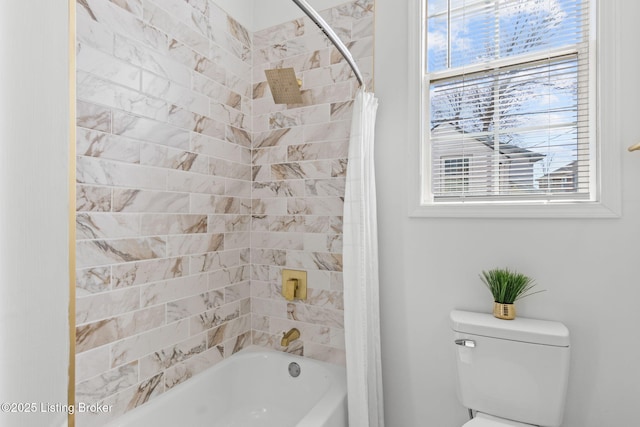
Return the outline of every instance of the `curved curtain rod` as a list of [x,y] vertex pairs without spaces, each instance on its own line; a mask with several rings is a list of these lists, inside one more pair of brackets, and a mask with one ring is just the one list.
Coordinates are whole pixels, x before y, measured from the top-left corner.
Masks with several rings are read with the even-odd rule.
[[350,52],[332,29],[322,17],[304,0],[292,0],[296,5],[302,9],[305,13],[324,33],[335,46],[345,59],[353,71],[358,81],[363,89],[365,88],[363,77]]

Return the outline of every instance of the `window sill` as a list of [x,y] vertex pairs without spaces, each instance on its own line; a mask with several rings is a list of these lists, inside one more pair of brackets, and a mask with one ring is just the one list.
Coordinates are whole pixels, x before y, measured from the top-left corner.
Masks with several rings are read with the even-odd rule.
[[408,215],[413,218],[512,218],[554,218],[558,219],[583,218],[617,218],[621,217],[619,208],[608,206],[601,202],[562,203],[564,202],[538,203],[525,202],[521,203],[477,203],[453,203],[421,204],[413,207]]

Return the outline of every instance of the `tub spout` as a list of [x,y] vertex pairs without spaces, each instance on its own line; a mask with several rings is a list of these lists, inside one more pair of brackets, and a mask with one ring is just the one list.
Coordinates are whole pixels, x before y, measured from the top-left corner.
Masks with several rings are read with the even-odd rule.
[[287,347],[290,343],[290,342],[300,338],[300,332],[297,328],[293,328],[288,331],[288,332],[284,333],[284,334],[281,340],[281,346],[283,347]]

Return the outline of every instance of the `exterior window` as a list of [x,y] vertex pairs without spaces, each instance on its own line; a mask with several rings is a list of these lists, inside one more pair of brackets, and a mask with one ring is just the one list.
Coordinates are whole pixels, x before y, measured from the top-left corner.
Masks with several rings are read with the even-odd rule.
[[467,190],[469,182],[469,166],[470,158],[453,158],[447,159],[443,159],[444,177],[442,187],[442,193],[459,193]]
[[468,201],[505,202],[594,201],[595,160],[593,86],[593,66],[590,62],[590,0],[428,0],[426,6],[425,87],[424,103],[429,124],[425,130],[426,181],[422,198],[428,203],[459,203]]

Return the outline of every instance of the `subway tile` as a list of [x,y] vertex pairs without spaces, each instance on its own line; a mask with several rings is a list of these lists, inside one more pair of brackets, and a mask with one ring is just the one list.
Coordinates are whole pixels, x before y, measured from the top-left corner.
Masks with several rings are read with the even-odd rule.
[[82,128],[78,128],[76,132],[76,146],[77,154],[81,156],[87,156],[135,164],[140,163],[140,144],[136,141],[129,140],[106,133]]
[[189,274],[188,258],[177,256],[179,257],[156,259],[147,261],[129,262],[112,266],[112,282],[115,289],[126,287],[139,285],[178,277],[182,277]]
[[140,235],[140,218],[136,215],[123,215],[115,213],[101,213],[78,213],[76,216],[76,235],[78,240],[130,237],[136,237]]
[[166,256],[166,244],[165,240],[158,237],[140,238],[108,239],[88,240],[78,241],[76,245],[76,253],[77,267],[81,268],[121,263],[123,262],[138,261],[148,259],[161,258]]
[[110,109],[103,106],[78,100],[76,103],[76,125],[80,128],[92,129],[98,131],[107,132],[111,132],[111,113]]
[[76,326],[76,351],[79,353],[125,338],[138,334],[165,324],[165,308],[161,306],[136,311],[107,319],[100,320],[95,322]]
[[111,207],[112,189],[107,187],[102,187],[86,185],[76,185],[76,210],[79,212],[106,212],[111,211]]
[[[110,351],[107,358],[111,360],[111,367],[116,367],[140,359],[153,352],[166,347],[172,344],[186,339],[189,335],[189,325],[187,321],[180,321],[171,323],[116,342],[110,346]],[[141,373],[141,378],[146,378],[149,376]],[[141,371],[144,364],[141,361]]]
[[77,298],[76,303],[76,322],[80,324],[86,323],[136,310],[140,307],[140,291],[135,288],[125,289]]
[[207,276],[203,274],[199,275],[183,277],[141,286],[140,289],[140,303],[141,307],[145,307],[152,306],[180,299],[185,297],[204,293],[207,289]]
[[136,90],[140,90],[142,70],[124,61],[119,60],[113,56],[85,44],[80,43],[76,45],[76,69],[81,70],[110,82]]

